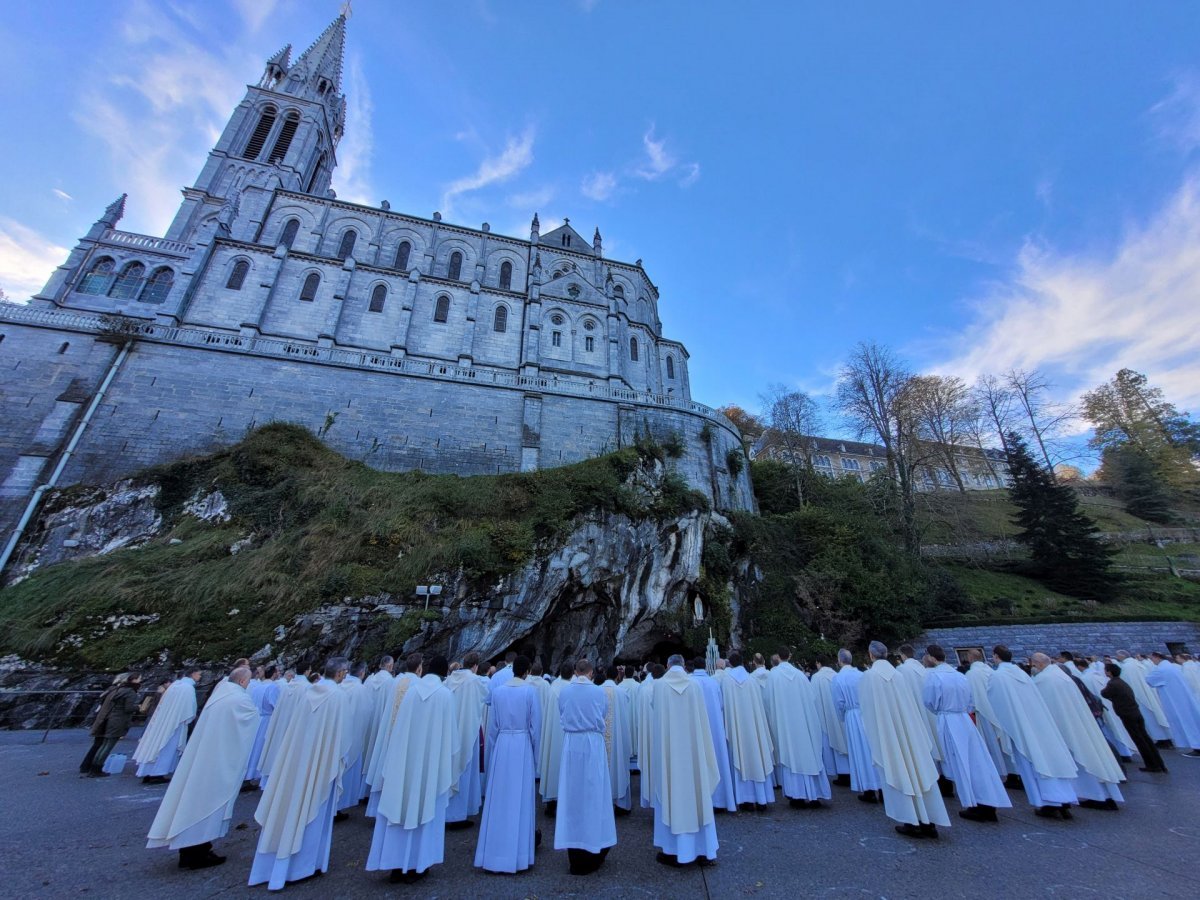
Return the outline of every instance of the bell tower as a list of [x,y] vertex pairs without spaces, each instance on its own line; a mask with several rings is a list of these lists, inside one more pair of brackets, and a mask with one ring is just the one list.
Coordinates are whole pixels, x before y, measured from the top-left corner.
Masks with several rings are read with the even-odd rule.
[[184,189],[184,200],[165,237],[188,243],[205,221],[236,213],[241,193],[247,186],[271,190],[276,188],[325,196],[336,164],[336,148],[344,131],[346,102],[341,90],[346,18],[343,11],[293,63],[289,44],[269,59],[259,83],[248,86],[244,100],[237,106],[193,186]]

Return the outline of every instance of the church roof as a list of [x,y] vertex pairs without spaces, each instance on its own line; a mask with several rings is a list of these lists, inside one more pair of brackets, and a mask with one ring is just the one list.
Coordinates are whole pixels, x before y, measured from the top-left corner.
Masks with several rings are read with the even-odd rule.
[[569,219],[566,219],[563,225],[544,235],[539,236],[539,244],[552,249],[562,248],[572,250],[579,253],[593,253],[592,244],[581,236],[575,229],[570,226]]
[[338,15],[316,40],[297,60],[297,66],[307,63],[312,74],[324,75],[331,81],[336,92],[341,93],[341,79],[344,51],[346,18],[344,12]]
[[276,65],[285,70],[289,67],[292,45],[289,43],[267,60],[267,65]]

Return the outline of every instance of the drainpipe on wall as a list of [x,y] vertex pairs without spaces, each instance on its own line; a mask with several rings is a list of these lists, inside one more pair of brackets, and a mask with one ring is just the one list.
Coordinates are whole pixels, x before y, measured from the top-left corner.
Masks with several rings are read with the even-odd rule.
[[114,378],[130,351],[133,341],[128,339],[122,346],[108,370],[102,382],[48,480],[36,488],[0,557],[0,576],[6,568],[23,534],[45,494],[56,486],[101,401]]

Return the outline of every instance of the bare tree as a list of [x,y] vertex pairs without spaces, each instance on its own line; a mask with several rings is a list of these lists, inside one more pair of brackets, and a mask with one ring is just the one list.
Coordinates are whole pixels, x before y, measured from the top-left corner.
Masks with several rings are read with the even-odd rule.
[[965,383],[959,377],[927,375],[911,377],[906,393],[914,414],[920,438],[927,442],[942,468],[950,474],[960,491],[965,493],[966,489],[958,459],[958,451],[970,433],[972,421],[976,418]]
[[921,456],[917,431],[908,390],[911,375],[888,347],[864,342],[857,345],[840,371],[837,389],[837,406],[849,424],[863,437],[872,437],[884,446],[889,471],[899,489],[901,504],[901,528],[907,552],[918,554],[920,542],[916,519],[914,475]]
[[802,479],[799,470],[811,468],[811,460],[806,443],[821,430],[821,418],[818,406],[807,393],[790,389],[784,384],[772,384],[761,396],[764,412],[763,417],[781,445],[788,462],[796,468],[794,475],[798,501],[805,504]]
[[1036,445],[1046,468],[1053,479],[1056,460],[1052,455],[1054,441],[1061,433],[1066,424],[1076,417],[1074,410],[1054,403],[1048,396],[1051,386],[1044,374],[1036,370],[1030,371],[1011,369],[1004,377],[1012,396],[1016,415],[1022,419],[1021,428]]

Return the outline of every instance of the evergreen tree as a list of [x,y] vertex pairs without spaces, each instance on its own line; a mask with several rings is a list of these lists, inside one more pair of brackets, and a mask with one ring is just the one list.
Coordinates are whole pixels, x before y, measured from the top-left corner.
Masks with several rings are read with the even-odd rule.
[[1171,510],[1172,493],[1149,454],[1134,446],[1129,445],[1105,450],[1102,458],[1101,477],[1112,485],[1117,494],[1124,502],[1129,513],[1152,522],[1169,523],[1174,519]]
[[1010,498],[1018,509],[1014,521],[1023,530],[1015,537],[1029,548],[1032,560],[1041,578],[1055,588],[1080,596],[1103,599],[1115,581],[1110,565],[1111,550],[1098,539],[1094,522],[1079,510],[1077,497],[1070,486],[1057,483],[1046,469],[1034,461],[1021,437],[1011,432],[1008,436],[1008,461],[1011,477]]

